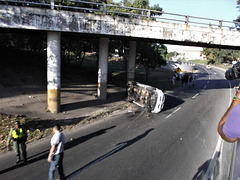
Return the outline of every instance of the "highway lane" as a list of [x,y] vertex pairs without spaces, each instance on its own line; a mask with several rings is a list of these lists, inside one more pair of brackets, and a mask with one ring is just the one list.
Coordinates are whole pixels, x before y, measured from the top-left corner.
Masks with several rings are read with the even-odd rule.
[[[214,179],[228,177],[232,150],[232,144],[224,143],[220,143],[220,148],[216,147],[219,141],[219,137],[217,133],[217,125],[219,120],[226,110],[234,92],[229,87],[234,85],[238,82],[233,82],[229,83],[224,77],[223,71],[216,69],[206,70],[204,67],[198,66],[199,72],[195,88],[181,87],[172,92],[168,92],[166,96],[166,103],[163,112],[156,114],[148,114],[140,110],[132,112],[125,111],[117,112],[108,117],[76,129],[66,133],[66,148],[64,162],[65,173],[69,179],[82,179],[89,180],[102,179],[107,180],[124,179],[157,179],[170,180],[201,179],[205,179],[208,175]],[[25,177],[21,179],[47,179],[48,168],[49,166],[46,160],[50,139],[48,138],[28,146],[28,153],[30,164],[23,166],[12,166],[16,156],[11,152],[0,156],[0,179],[19,179],[19,177]],[[70,138],[74,138],[71,142]]]

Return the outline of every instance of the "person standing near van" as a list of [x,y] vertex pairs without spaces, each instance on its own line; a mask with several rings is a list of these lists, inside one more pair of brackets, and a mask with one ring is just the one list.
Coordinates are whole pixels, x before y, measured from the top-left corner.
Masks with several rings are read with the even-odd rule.
[[13,148],[15,151],[17,157],[16,162],[16,164],[20,162],[21,162],[20,154],[20,150],[21,151],[24,163],[28,162],[27,161],[27,155],[26,148],[26,144],[25,144],[27,140],[27,133],[22,127],[20,124],[20,121],[16,121],[13,128],[11,128],[7,141],[7,146],[8,148],[11,141],[12,139],[13,141]]

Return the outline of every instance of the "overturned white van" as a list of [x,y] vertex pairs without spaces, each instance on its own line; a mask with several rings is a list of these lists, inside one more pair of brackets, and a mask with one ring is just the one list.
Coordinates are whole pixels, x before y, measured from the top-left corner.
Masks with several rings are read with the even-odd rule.
[[127,85],[127,95],[128,93],[127,100],[130,102],[132,102],[142,107],[149,112],[155,113],[159,113],[163,108],[165,100],[165,96],[163,92],[160,89],[147,85],[132,81],[129,81]]

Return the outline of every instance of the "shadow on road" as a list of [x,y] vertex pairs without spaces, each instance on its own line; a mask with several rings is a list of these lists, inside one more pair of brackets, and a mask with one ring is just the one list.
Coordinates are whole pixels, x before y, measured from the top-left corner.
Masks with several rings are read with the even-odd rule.
[[[85,136],[83,136],[68,142],[64,144],[64,149],[67,150],[71,148],[87,141],[93,138],[104,134],[109,130],[114,128],[117,126],[111,126],[111,127],[103,129],[100,130],[92,133]],[[0,174],[3,174],[9,171],[15,170],[16,169],[38,161],[43,159],[47,159],[49,151],[50,150],[45,150],[45,151],[38,153],[32,156],[28,157],[28,164],[21,163],[5,169],[0,171]]]
[[102,106],[100,105],[105,106],[103,105],[119,101],[124,99],[126,94],[125,92],[115,92],[117,93],[113,93],[109,94],[106,101],[103,101],[99,99],[84,101],[82,101],[71,103],[61,105],[61,111],[69,111],[73,110],[78,109],[89,107]]
[[193,180],[200,180],[204,179],[204,177],[208,168],[209,164],[210,164],[211,160],[207,160],[206,162],[201,165],[198,169],[198,171],[194,176],[192,179]]
[[220,166],[218,158],[219,158],[220,154],[220,152],[216,152],[214,158],[208,160],[204,163],[198,168],[198,172],[196,173],[192,179],[192,180],[196,180],[211,179],[217,179],[218,175],[219,177]]
[[164,106],[162,111],[165,111],[176,107],[184,103],[185,101],[179,98],[165,94],[165,99],[166,97],[165,101]]
[[80,173],[97,163],[98,163],[103,160],[115,154],[120,151],[121,151],[135,143],[140,140],[147,136],[150,132],[154,130],[154,128],[152,128],[148,130],[144,133],[128,141],[122,142],[117,144],[118,147],[117,147],[114,149],[105,154],[106,155],[101,156],[98,158],[92,161],[86,165],[75,171],[66,177],[66,179],[70,179]]

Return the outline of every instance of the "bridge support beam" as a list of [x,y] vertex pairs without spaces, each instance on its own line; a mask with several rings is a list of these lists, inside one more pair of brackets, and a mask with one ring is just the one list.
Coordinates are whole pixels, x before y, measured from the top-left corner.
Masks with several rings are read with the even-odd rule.
[[53,113],[59,113],[60,111],[60,94],[61,82],[60,69],[61,65],[60,46],[60,33],[58,32],[48,32],[47,35],[47,96],[48,106],[48,110]]
[[127,81],[134,81],[135,79],[135,74],[136,58],[136,52],[137,42],[135,41],[130,41],[129,44],[129,58],[128,62],[127,77]]
[[98,90],[97,92],[99,99],[106,100],[107,98],[107,83],[108,65],[108,57],[109,39],[107,38],[100,38],[99,41],[99,56],[98,73]]

